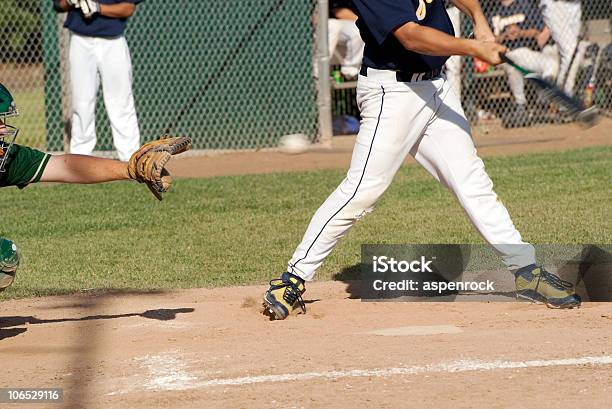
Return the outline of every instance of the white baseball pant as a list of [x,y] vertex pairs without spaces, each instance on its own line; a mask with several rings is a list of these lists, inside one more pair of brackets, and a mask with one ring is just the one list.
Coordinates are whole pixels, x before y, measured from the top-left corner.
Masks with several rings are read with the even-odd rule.
[[98,89],[102,82],[104,103],[110,121],[113,139],[119,159],[126,162],[140,146],[140,135],[132,90],[132,65],[127,41],[124,36],[113,38],[89,37],[71,33],[69,53],[72,100],[72,126],[70,146],[70,153],[91,155],[96,145],[95,109]]
[[[507,56],[513,60],[517,64],[530,71],[540,74],[546,78],[553,78],[557,75],[559,65],[557,55],[557,50],[555,46],[547,45],[541,52],[532,50],[526,47],[517,48],[508,52]],[[508,84],[518,105],[523,105],[527,103],[525,92],[524,79],[523,75],[516,69],[508,64],[502,64],[503,67],[507,74],[508,80]]]
[[[328,26],[329,50],[330,58],[335,56],[339,60],[341,67],[341,73],[348,78],[355,78],[358,76],[363,56],[365,44],[361,38],[359,30],[354,21],[343,19],[329,19]],[[336,53],[338,44],[344,46],[344,53]]]
[[345,179],[315,213],[302,240],[288,264],[288,271],[306,280],[312,280],[316,270],[357,220],[372,210],[385,191],[408,154],[412,155],[433,177],[452,192],[477,230],[497,252],[508,269],[513,270],[535,263],[535,251],[533,246],[523,242],[506,209],[493,190],[493,183],[485,171],[484,164],[478,156],[472,140],[470,128],[459,99],[445,78],[411,83],[397,82],[394,71],[368,69],[368,77],[358,76],[357,100],[362,116],[361,128],[356,141],[349,170]]
[[546,25],[551,30],[551,35],[557,46],[560,58],[559,70],[557,77],[557,84],[566,92],[571,96],[574,92],[574,87],[578,70],[584,57],[584,54],[589,43],[585,41],[578,42],[581,28],[581,6],[580,2],[565,1],[559,0],[540,0],[543,19]]

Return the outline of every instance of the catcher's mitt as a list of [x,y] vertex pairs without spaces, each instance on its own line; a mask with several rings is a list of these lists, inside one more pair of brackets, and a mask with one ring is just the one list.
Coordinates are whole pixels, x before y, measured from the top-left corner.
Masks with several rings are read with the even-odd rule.
[[128,166],[128,174],[130,178],[136,180],[141,183],[145,183],[158,200],[162,200],[162,194],[168,191],[172,182],[171,176],[165,167],[171,156],[190,150],[192,139],[188,137],[169,137],[163,136],[158,140],[152,141],[145,144],[131,156]]

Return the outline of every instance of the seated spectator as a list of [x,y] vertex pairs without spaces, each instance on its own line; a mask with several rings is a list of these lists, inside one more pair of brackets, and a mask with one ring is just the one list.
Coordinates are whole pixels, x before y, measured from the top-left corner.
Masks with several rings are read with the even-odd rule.
[[559,71],[557,77],[557,85],[570,95],[574,94],[574,87],[578,70],[584,58],[584,55],[589,43],[585,41],[579,41],[581,26],[582,7],[579,0],[540,0],[540,5],[544,22],[546,26],[550,28],[551,35],[559,51],[560,61]]
[[[531,0],[499,0],[498,4],[493,9],[490,17],[492,29],[498,41],[509,48],[508,56],[518,64],[531,71],[538,73],[547,78],[555,79],[558,69],[558,61],[556,47],[549,45],[550,35],[549,29],[545,26],[537,3]],[[526,109],[527,101],[524,88],[524,78],[520,72],[507,64],[502,65],[508,76],[508,83],[516,103],[515,110],[510,114],[515,126],[525,126],[528,122],[528,115]]]
[[[341,65],[341,73],[347,79],[353,79],[358,76],[362,60],[364,47],[364,43],[361,38],[359,31],[355,23],[358,18],[356,14],[351,0],[330,0],[329,5],[329,21],[328,25],[330,58],[336,57],[339,61]],[[336,51],[338,44],[344,48],[342,55]]]

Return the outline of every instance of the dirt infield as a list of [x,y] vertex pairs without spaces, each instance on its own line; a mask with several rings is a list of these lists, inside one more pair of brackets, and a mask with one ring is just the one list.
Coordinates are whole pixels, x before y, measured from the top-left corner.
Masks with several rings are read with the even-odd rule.
[[588,303],[578,310],[552,310],[530,303],[367,303],[348,298],[344,282],[316,283],[308,287],[308,313],[279,322],[270,322],[260,312],[259,301],[264,287],[246,287],[145,294],[57,297],[3,302],[0,323],[0,349],[4,358],[0,383],[6,387],[64,387],[65,403],[35,407],[106,408],[329,408],[405,408],[409,407],[440,408],[609,407],[612,385],[612,304]]
[[[355,136],[334,137],[332,149],[316,149],[299,155],[289,155],[278,152],[268,151],[215,154],[211,155],[173,159],[170,167],[174,175],[181,177],[213,177],[218,176],[329,169],[345,169],[349,166]],[[538,152],[566,150],[576,148],[612,144],[612,119],[604,118],[598,125],[586,131],[575,124],[542,126],[534,128],[507,129],[478,127],[474,131],[474,139],[480,155],[486,156],[524,154]],[[408,158],[407,163],[412,162],[412,158]]]

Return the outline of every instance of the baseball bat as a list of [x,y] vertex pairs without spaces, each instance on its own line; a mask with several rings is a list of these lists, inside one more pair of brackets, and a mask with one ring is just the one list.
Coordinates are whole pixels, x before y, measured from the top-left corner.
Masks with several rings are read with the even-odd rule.
[[269,9],[251,28],[241,39],[237,45],[229,52],[216,70],[212,73],[204,84],[200,86],[193,95],[182,107],[178,114],[165,130],[163,135],[168,135],[183,118],[186,113],[203,97],[210,88],[223,74],[227,68],[233,61],[236,57],[252,39],[255,35],[283,4],[286,0],[276,0]]
[[532,82],[535,86],[541,90],[541,95],[543,99],[557,104],[564,107],[573,117],[575,121],[587,128],[596,125],[599,119],[599,109],[595,106],[586,108],[583,103],[578,98],[572,97],[563,91],[555,84],[543,78],[538,74],[534,73],[519,65],[505,54],[500,54],[501,60],[518,70],[524,77]]

